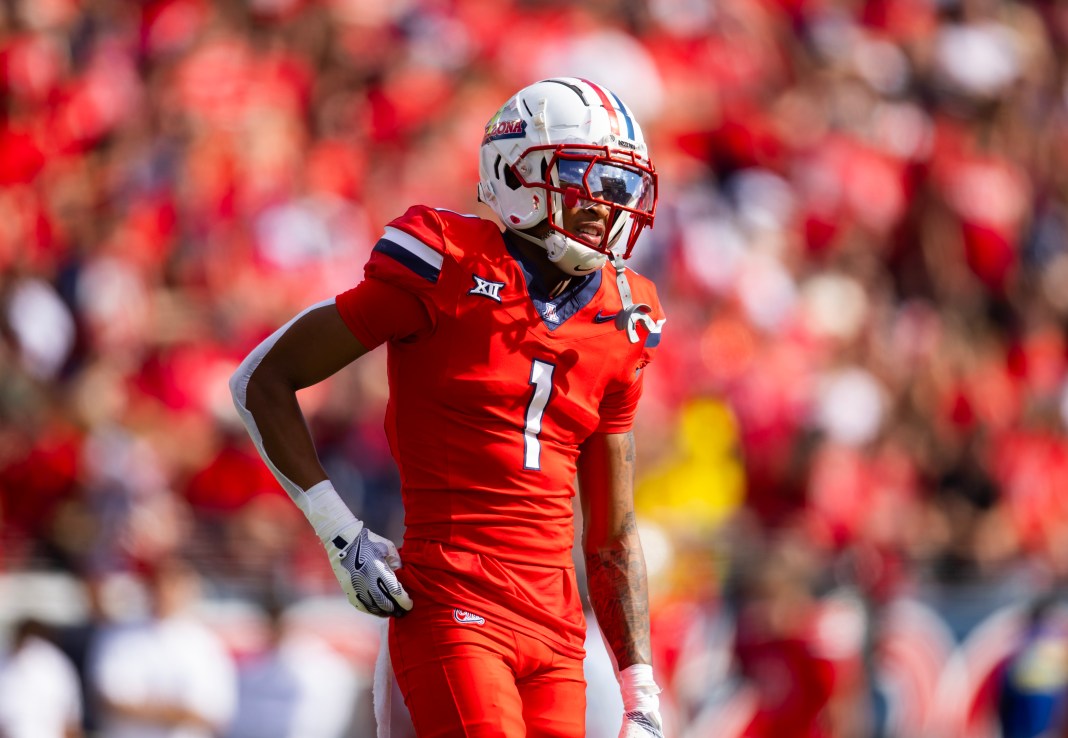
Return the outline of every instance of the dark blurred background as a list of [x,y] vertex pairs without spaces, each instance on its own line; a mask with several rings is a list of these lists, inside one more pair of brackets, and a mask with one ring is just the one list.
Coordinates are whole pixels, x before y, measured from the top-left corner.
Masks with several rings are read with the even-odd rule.
[[[0,17],[0,653],[0,734],[13,737],[254,735],[305,738],[373,735],[369,689],[379,626],[345,606],[314,535],[256,456],[231,406],[225,380],[244,354],[301,308],[353,286],[382,226],[414,203],[476,212],[477,150],[486,120],[518,88],[549,75],[585,76],[611,88],[633,108],[644,128],[662,184],[656,219],[630,263],[656,281],[669,318],[640,411],[638,500],[651,579],[656,667],[669,734],[681,738],[1042,738],[1068,736],[1068,632],[1062,598],[1068,566],[1068,2],[988,0],[158,0],[2,0]],[[330,474],[359,517],[396,540],[404,533],[396,477],[382,431],[383,351],[300,395]],[[217,647],[204,703],[146,697],[137,648],[108,648],[116,633],[169,617],[156,599],[166,578],[195,579],[178,611]],[[618,694],[599,637],[590,639],[590,736],[616,735]],[[172,710],[133,723],[123,695]]]

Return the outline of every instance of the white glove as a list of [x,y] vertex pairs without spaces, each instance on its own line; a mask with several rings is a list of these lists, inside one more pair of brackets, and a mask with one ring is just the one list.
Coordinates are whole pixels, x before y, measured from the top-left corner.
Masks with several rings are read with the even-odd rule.
[[635,664],[620,672],[619,677],[625,712],[619,738],[663,738],[663,728],[659,710],[659,702],[658,695],[660,691],[653,678],[651,666],[644,664]]
[[626,713],[624,719],[619,738],[663,738],[663,730],[658,709],[648,713],[643,713],[635,711]]
[[393,542],[368,530],[359,519],[355,519],[329,541],[324,543],[331,558],[331,564],[335,575],[353,606],[364,612],[381,617],[405,615],[412,607],[413,603],[394,574],[394,570],[400,567],[400,558]]
[[350,603],[360,611],[382,617],[392,616],[401,617],[412,608],[413,602],[393,573],[401,564],[397,549],[393,542],[366,529],[363,523],[350,512],[328,479],[304,491],[298,502],[323,544],[330,558],[332,569]]

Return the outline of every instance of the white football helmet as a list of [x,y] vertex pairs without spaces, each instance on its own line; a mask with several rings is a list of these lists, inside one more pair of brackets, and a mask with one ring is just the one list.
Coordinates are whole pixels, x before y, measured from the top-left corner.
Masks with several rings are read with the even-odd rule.
[[[550,260],[564,272],[578,276],[602,268],[609,255],[628,258],[642,229],[653,223],[657,197],[657,175],[648,154],[642,131],[629,108],[612,92],[589,81],[576,78],[556,78],[539,81],[517,92],[488,122],[480,149],[479,198],[490,206],[510,231],[545,248]],[[590,236],[570,233],[564,228],[564,206],[572,208],[581,203],[588,207],[596,205],[609,207],[608,227],[598,244],[591,243]],[[525,231],[547,220],[549,233],[539,238]]]

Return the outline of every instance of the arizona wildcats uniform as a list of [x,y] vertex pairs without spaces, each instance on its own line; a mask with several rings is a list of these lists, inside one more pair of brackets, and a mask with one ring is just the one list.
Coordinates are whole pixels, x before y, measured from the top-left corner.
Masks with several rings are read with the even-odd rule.
[[[384,422],[391,450],[401,473],[406,528],[397,575],[416,605],[411,615],[390,625],[394,628],[433,603],[450,612],[457,621],[500,623],[548,645],[555,652],[582,660],[585,627],[572,560],[573,525],[571,501],[580,446],[594,431],[617,433],[630,431],[642,385],[641,371],[659,341],[663,315],[652,283],[631,271],[627,274],[635,302],[650,305],[656,328],[634,344],[613,323],[621,305],[612,264],[586,277],[575,277],[564,294],[550,301],[492,221],[416,205],[387,226],[366,267],[364,284],[337,297],[338,311],[357,338],[369,349],[387,339],[390,395]],[[381,312],[405,301],[407,313],[418,314],[404,330],[379,328],[398,319]],[[367,284],[390,290],[387,305],[360,297]]]

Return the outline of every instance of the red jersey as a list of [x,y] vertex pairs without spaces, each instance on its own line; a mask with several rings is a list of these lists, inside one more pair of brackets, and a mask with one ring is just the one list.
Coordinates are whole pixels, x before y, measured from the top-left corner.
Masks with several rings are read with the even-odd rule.
[[[573,281],[565,293],[550,301],[517,254],[512,252],[494,222],[416,205],[389,225],[366,266],[366,279],[387,283],[416,297],[430,319],[413,335],[389,341],[387,362],[390,396],[384,421],[391,451],[401,474],[406,529],[401,554],[404,565],[396,574],[417,605],[428,600],[501,621],[581,658],[585,628],[571,556],[573,537],[572,501],[579,446],[594,432],[626,432],[631,428],[641,390],[641,371],[659,340],[663,316],[652,282],[628,271],[634,302],[650,305],[656,328],[634,344],[613,323],[621,304],[612,266]],[[385,306],[360,303],[358,288],[337,297],[339,314],[368,349],[379,341],[368,327]]]

